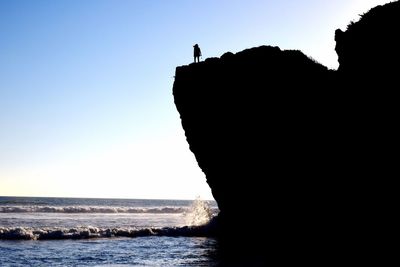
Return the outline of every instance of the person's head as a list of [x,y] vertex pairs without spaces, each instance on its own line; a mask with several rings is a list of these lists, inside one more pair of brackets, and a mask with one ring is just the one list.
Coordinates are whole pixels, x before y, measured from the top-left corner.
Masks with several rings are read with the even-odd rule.
[[196,44],[192,47],[198,47],[198,44]]

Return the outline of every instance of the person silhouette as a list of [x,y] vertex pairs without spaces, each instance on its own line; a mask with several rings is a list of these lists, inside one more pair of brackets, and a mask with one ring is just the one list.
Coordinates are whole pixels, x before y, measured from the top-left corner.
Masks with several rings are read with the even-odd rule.
[[200,56],[202,55],[201,53],[200,46],[199,48],[198,44],[196,44],[192,47],[194,47],[194,61],[196,64],[196,60],[197,58],[197,62],[200,62]]

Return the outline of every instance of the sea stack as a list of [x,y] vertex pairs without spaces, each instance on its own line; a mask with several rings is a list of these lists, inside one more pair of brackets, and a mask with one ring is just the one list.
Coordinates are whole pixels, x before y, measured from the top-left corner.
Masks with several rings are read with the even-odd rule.
[[351,23],[346,31],[338,30],[334,33],[340,66],[338,70],[330,70],[297,50],[282,50],[278,47],[262,46],[245,50],[234,54],[229,52],[218,58],[209,58],[203,62],[177,67],[173,90],[174,98],[190,148],[206,178],[220,209],[218,220],[218,230],[221,246],[234,255],[254,253],[268,259],[295,262],[300,260],[340,258],[359,255],[354,251],[373,243],[366,239],[365,231],[373,229],[373,221],[370,216],[378,212],[375,205],[386,201],[390,183],[383,174],[395,170],[395,163],[388,153],[398,136],[397,124],[397,81],[400,45],[397,36],[400,23],[400,1],[373,8],[356,23]]

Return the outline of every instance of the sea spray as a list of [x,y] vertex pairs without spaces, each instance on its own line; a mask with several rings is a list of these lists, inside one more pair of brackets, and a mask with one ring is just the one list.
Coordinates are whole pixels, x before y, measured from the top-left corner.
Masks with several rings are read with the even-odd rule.
[[209,203],[206,201],[201,200],[198,196],[193,202],[191,206],[185,216],[186,216],[186,225],[191,226],[197,226],[207,224],[210,220],[212,216],[212,212]]

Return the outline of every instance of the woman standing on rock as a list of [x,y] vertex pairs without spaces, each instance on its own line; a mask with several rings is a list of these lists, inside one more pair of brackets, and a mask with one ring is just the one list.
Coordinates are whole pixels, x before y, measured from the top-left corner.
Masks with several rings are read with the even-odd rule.
[[194,61],[196,64],[196,58],[198,63],[199,62],[200,62],[201,51],[199,46],[197,45],[199,44],[196,44],[192,47],[194,47]]

